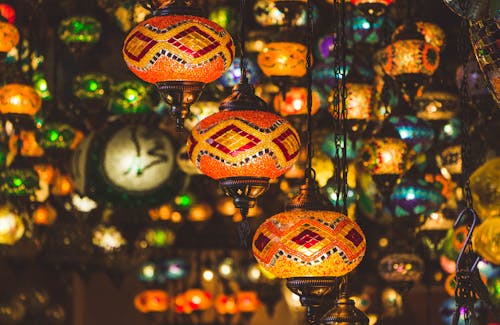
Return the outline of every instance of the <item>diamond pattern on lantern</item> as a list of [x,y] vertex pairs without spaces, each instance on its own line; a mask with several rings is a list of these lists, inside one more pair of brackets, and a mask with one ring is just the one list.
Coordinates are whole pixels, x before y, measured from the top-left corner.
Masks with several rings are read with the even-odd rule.
[[288,129],[272,141],[277,145],[278,145],[288,160],[295,158],[298,154],[300,152],[295,149],[299,146],[299,140],[295,135],[290,129]]
[[230,125],[225,128],[221,130],[208,139],[207,142],[213,147],[224,152],[225,153],[235,157],[239,154],[244,152],[254,147],[261,142],[258,138],[246,132],[234,125]]
[[345,237],[349,240],[357,247],[363,240],[363,238],[360,233],[355,230],[356,229],[351,229],[347,234]]
[[208,53],[218,47],[220,44],[219,42],[208,34],[203,31],[196,26],[191,26],[191,27],[179,33],[166,41],[173,45],[182,51],[190,54],[194,58],[198,58]]
[[138,31],[132,35],[128,42],[127,51],[127,55],[132,59],[136,61],[140,61],[148,52],[151,48],[155,46],[158,42],[147,36],[143,34],[139,31]]
[[269,243],[270,239],[263,234],[261,233],[255,241],[254,244],[256,248],[260,251],[262,251],[266,246]]
[[303,231],[298,235],[291,239],[291,240],[299,245],[309,248],[313,246],[325,238],[322,237],[318,234],[308,229],[307,229]]

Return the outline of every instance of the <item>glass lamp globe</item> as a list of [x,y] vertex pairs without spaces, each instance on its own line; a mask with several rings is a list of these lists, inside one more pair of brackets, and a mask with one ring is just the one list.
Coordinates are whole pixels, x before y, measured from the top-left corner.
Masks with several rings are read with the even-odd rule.
[[8,84],[0,87],[0,113],[4,115],[19,116],[19,115],[28,116],[33,116],[41,109],[42,101],[40,96],[33,87],[22,84]]
[[163,275],[167,280],[177,280],[182,279],[189,275],[190,266],[186,260],[178,258],[167,259],[162,265]]
[[[305,1],[301,0],[292,0],[288,1],[278,0],[258,0],[254,3],[253,10],[255,20],[258,24],[264,27],[296,27],[305,26],[307,22],[307,9]],[[313,6],[313,20],[318,16],[317,9]]]
[[142,313],[160,313],[164,312],[168,309],[169,305],[169,297],[167,292],[163,290],[153,289],[149,290],[145,290],[140,293],[134,297],[134,305],[137,310]]
[[0,21],[0,53],[6,54],[14,48],[19,43],[20,39],[20,35],[18,29],[13,25],[9,23]]
[[153,104],[151,96],[151,89],[147,85],[139,81],[125,81],[111,86],[110,99],[108,107],[108,111],[112,114],[116,115],[129,114],[148,113],[152,111]]
[[[369,84],[357,83],[347,83],[345,85],[347,93],[345,101],[346,105],[345,110],[347,111],[346,122],[348,128],[354,133],[363,131],[366,127],[367,122],[372,119],[373,103],[373,94],[374,96],[373,86]],[[335,89],[331,95],[330,113],[335,117],[339,113],[334,111],[334,105],[336,105],[340,98]],[[343,103],[339,103],[340,109],[342,110]]]
[[500,218],[499,216],[487,219],[476,228],[475,229],[472,235],[472,241],[473,249],[477,254],[481,256],[487,261],[494,264],[499,265],[500,263]]
[[83,133],[75,128],[68,124],[57,122],[49,122],[45,124],[40,128],[36,130],[36,135],[37,141],[42,148],[46,151],[55,150],[74,150],[79,143],[83,138]]
[[410,289],[415,282],[419,281],[423,274],[424,270],[424,261],[419,256],[412,253],[392,253],[382,258],[378,264],[378,272],[381,277],[392,285],[401,292],[404,292]]
[[74,55],[80,55],[88,51],[92,45],[98,42],[100,38],[102,30],[102,25],[96,18],[89,16],[72,16],[61,21],[58,28],[58,35],[60,40],[65,43]]
[[496,157],[487,161],[473,172],[470,177],[470,186],[474,202],[474,206],[477,211],[479,217],[483,220],[493,217],[497,217],[500,216],[500,158]]
[[419,33],[423,38],[426,42],[437,48],[441,51],[444,48],[446,39],[445,33],[441,27],[433,23],[422,21],[417,21],[402,25],[401,25],[393,32],[392,37],[393,41],[400,38],[406,33]]
[[459,99],[457,95],[450,93],[438,91],[429,91],[424,92],[421,96],[417,96],[414,101],[413,107],[416,111],[416,117],[420,119],[428,121],[434,128],[435,132],[438,132],[447,122],[458,114],[459,110]]
[[182,127],[184,118],[188,115],[190,105],[197,100],[205,84],[215,81],[230,67],[235,54],[234,43],[229,33],[219,25],[201,16],[199,8],[192,1],[180,0],[178,1],[168,1],[161,4],[154,16],[142,22],[132,29],[124,41],[123,52],[123,57],[128,67],[136,76],[145,81],[156,85],[165,101],[172,106],[172,113],[176,118],[178,127]]
[[23,235],[25,231],[24,223],[20,214],[16,212],[13,206],[9,204],[5,204],[0,206],[0,244],[5,245],[14,245]]
[[73,93],[76,98],[83,100],[92,100],[101,99],[109,97],[112,81],[107,75],[100,73],[90,73],[88,74],[83,74],[76,76],[73,82]]
[[16,19],[16,13],[15,9],[11,6],[5,3],[1,3],[0,6],[0,16],[4,18],[9,24],[14,24],[14,23]]
[[[301,87],[291,87],[284,94],[276,94],[273,101],[275,111],[282,116],[305,115],[307,114],[307,88]],[[312,102],[311,113],[312,115],[316,114],[319,109],[321,105],[321,96],[318,92],[313,90],[312,95]]]
[[175,299],[175,305],[177,313],[190,314],[195,311],[203,311],[209,309],[213,304],[212,300],[212,296],[210,292],[197,288],[192,288],[183,293],[179,294]]

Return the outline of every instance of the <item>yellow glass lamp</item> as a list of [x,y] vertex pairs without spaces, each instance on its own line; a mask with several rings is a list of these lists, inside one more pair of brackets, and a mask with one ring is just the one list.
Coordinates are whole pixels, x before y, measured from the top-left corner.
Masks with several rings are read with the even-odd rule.
[[190,105],[197,100],[205,84],[215,81],[230,67],[235,54],[234,43],[229,33],[219,25],[201,16],[200,9],[196,6],[194,1],[182,0],[175,0],[162,2],[154,16],[144,21],[131,30],[124,42],[123,51],[123,56],[128,68],[142,80],[156,85],[165,101],[172,106],[172,113],[177,118],[177,127],[182,127],[184,118],[188,115]]
[[480,218],[484,220],[492,217],[496,217],[500,216],[500,157],[490,159],[472,173],[470,177],[470,186],[474,202],[474,206]]
[[0,245],[14,245],[23,235],[25,231],[25,227],[21,216],[15,210],[10,204],[5,204],[0,207]]
[[137,310],[142,313],[163,312],[168,311],[169,301],[169,297],[167,292],[163,290],[156,289],[154,290],[145,290],[140,293],[134,297],[134,305]]
[[0,54],[4,55],[8,52],[18,44],[20,39],[20,35],[18,29],[13,25],[7,22],[0,21]]
[[500,216],[488,218],[479,226],[475,229],[472,235],[472,240],[473,250],[487,261],[494,264],[499,265],[500,263]]
[[34,88],[30,86],[21,84],[8,84],[0,88],[0,113],[4,115],[12,115],[14,116],[25,115],[34,116],[40,109],[43,101]]

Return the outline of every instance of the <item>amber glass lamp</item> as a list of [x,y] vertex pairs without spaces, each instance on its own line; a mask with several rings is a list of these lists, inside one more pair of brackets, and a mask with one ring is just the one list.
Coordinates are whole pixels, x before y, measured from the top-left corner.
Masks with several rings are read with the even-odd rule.
[[[346,119],[346,125],[351,132],[351,134],[358,134],[364,130],[369,120],[373,118],[372,110],[373,111],[372,103],[373,105],[373,86],[369,84],[359,83],[346,83],[345,87],[347,92],[345,101],[346,105],[345,109],[347,114]],[[337,118],[336,113],[333,108],[340,97],[337,93],[336,89],[334,89],[331,94],[330,107],[330,113]],[[343,109],[343,103],[340,103],[340,109]]]
[[162,1],[154,16],[137,25],[126,37],[123,48],[123,57],[129,69],[140,78],[145,81],[156,85],[165,101],[172,106],[172,113],[176,119],[178,128],[182,127],[184,118],[188,115],[190,105],[197,100],[205,84],[212,82],[219,78],[231,65],[235,52],[233,40],[228,32],[217,24],[201,16],[200,9],[196,6],[194,1],[184,0]]
[[378,17],[382,15],[386,12],[388,6],[392,4],[395,0],[350,0],[350,2],[368,18],[372,19],[376,19]]
[[4,56],[8,52],[13,48],[19,43],[20,37],[18,29],[13,25],[9,23],[0,21],[0,54]]
[[4,115],[17,116],[33,116],[40,110],[42,103],[41,98],[33,87],[22,84],[8,84],[0,88],[0,113]]
[[[303,87],[292,87],[288,89],[284,95],[280,94],[275,95],[273,102],[275,111],[282,116],[301,115],[307,114],[307,89]],[[312,113],[313,115],[317,112],[320,107],[321,103],[321,99],[320,95],[317,91],[313,91],[312,96]]]

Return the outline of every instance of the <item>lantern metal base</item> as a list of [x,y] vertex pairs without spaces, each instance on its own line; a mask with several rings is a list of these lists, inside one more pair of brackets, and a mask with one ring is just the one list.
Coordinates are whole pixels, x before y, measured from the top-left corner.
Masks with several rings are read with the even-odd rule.
[[295,277],[286,279],[286,284],[288,289],[300,297],[300,301],[303,306],[307,307],[307,312],[306,317],[309,324],[317,324],[321,313],[321,306],[333,302],[333,297],[337,296],[338,288],[341,278],[333,277]]
[[264,193],[269,187],[269,178],[247,177],[228,177],[230,178],[219,179],[219,185],[225,194],[233,198],[235,206],[240,209],[245,208],[247,209],[255,206],[256,199]]
[[354,301],[351,299],[349,299],[345,296],[341,296],[335,303],[334,307],[331,309],[321,318],[320,323],[326,325],[369,325],[369,319],[365,314],[355,307]]
[[176,120],[176,124],[177,130],[181,130],[183,128],[184,120],[189,113],[189,109],[191,105],[198,100],[205,85],[203,82],[182,81],[167,81],[155,83],[164,101],[171,106],[171,113]]

